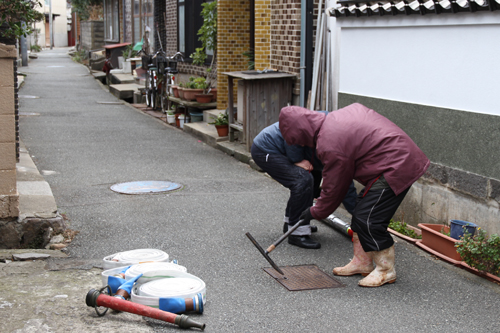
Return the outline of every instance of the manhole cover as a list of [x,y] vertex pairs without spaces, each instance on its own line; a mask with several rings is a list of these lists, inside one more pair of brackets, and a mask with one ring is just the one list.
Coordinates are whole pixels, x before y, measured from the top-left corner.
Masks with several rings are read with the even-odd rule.
[[111,190],[119,193],[126,194],[144,194],[165,192],[174,191],[183,187],[179,184],[166,181],[138,181],[136,182],[132,182],[122,183],[116,184],[111,186]]
[[322,289],[343,287],[344,285],[322,271],[315,265],[304,265],[300,266],[294,266],[278,267],[283,271],[284,275],[282,275],[273,268],[264,268],[264,270],[286,288],[290,291],[310,290],[317,289]]

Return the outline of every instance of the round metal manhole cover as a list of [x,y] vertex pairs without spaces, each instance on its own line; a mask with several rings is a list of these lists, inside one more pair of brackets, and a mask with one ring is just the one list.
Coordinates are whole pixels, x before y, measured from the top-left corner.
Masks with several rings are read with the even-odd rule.
[[123,183],[116,184],[111,186],[110,189],[115,192],[125,194],[146,194],[168,192],[173,191],[182,188],[182,185],[166,181],[139,181],[135,182],[131,182]]

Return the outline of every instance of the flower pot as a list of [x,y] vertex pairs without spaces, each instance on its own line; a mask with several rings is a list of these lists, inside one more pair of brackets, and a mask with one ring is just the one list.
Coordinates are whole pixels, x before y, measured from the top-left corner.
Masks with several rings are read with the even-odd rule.
[[213,98],[213,94],[196,94],[195,97],[197,102],[200,103],[209,103],[211,102]]
[[467,263],[463,262],[462,261],[462,266],[467,270],[477,275],[487,279],[488,280],[493,282],[500,283],[500,277],[486,272],[482,272],[468,265]]
[[475,224],[470,222],[459,220],[450,220],[450,237],[459,240],[461,236],[462,238],[464,235],[466,229],[469,234],[474,235],[477,227],[479,226]]
[[203,121],[203,113],[201,112],[189,112],[191,120],[191,122],[199,122]]
[[216,128],[219,136],[221,137],[228,136],[229,129],[229,125],[215,125]]
[[188,101],[195,101],[196,99],[195,95],[203,93],[203,89],[192,89],[184,88],[184,99]]
[[417,224],[421,228],[422,236],[422,240],[416,242],[416,245],[439,257],[456,265],[460,265],[462,260],[460,255],[455,248],[455,244],[460,241],[443,234],[442,231],[447,232],[449,231],[449,227],[438,224]]
[[180,87],[178,87],[178,90],[177,88],[179,98],[184,99],[184,88]]
[[[418,239],[412,238],[403,234],[400,233],[390,228],[388,228],[388,231],[392,234],[405,240],[411,243],[415,243],[419,240]],[[418,235],[422,235],[422,231],[421,230],[410,225],[406,225],[407,228],[412,230]]]
[[175,114],[171,115],[167,114],[167,122],[170,124],[174,124],[176,120]]
[[178,116],[179,128],[183,129],[184,122],[185,120],[185,116],[181,114],[181,115]]
[[212,94],[213,94],[213,99],[211,100],[216,101],[217,99],[217,88],[213,88],[208,92]]
[[178,98],[180,97],[179,94],[178,86],[173,86],[171,87],[174,97]]

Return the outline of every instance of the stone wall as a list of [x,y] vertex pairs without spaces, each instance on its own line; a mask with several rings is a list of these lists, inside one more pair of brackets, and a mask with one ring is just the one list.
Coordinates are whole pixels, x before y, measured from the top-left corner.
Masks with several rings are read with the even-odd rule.
[[81,48],[88,50],[94,50],[102,48],[104,45],[104,21],[81,21]]
[[421,179],[414,185],[397,213],[396,218],[403,219],[409,224],[428,223],[448,224],[451,219],[466,220],[477,224],[490,233],[500,233],[499,209],[500,205],[500,171],[498,160],[494,155],[500,148],[499,116],[441,108],[350,94],[339,93],[339,108],[357,102],[367,106],[388,118],[404,130],[431,160],[431,166]]
[[15,100],[16,96],[15,91],[17,89],[14,76],[14,62],[17,57],[17,52],[14,45],[10,45],[0,44],[0,157],[0,219],[13,218],[19,216],[19,196],[17,191],[16,178],[16,132],[15,109]]

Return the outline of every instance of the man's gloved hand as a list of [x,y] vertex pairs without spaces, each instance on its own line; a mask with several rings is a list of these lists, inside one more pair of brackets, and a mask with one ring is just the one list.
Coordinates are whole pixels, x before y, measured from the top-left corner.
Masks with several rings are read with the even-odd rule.
[[303,221],[302,225],[309,224],[309,223],[313,217],[310,211],[310,207],[306,209],[305,209],[300,216],[299,220],[304,220],[304,223]]

